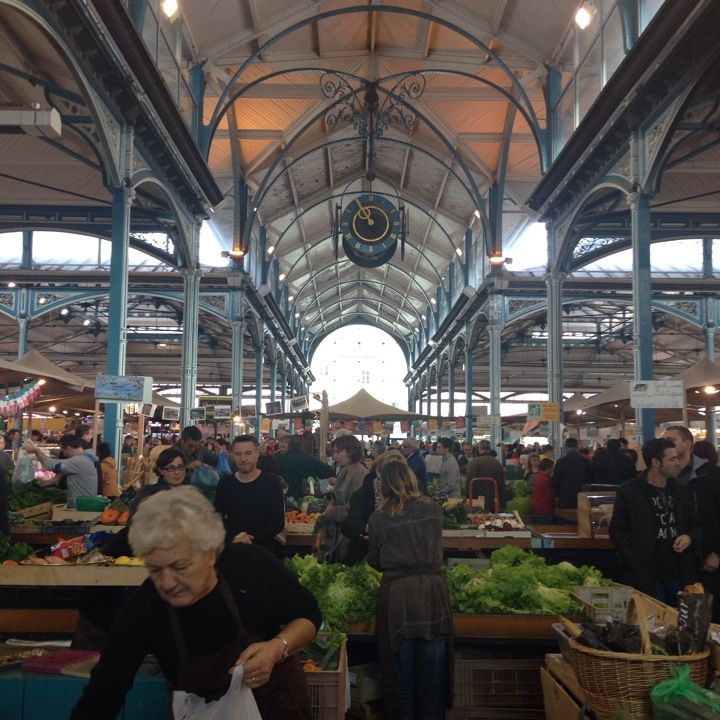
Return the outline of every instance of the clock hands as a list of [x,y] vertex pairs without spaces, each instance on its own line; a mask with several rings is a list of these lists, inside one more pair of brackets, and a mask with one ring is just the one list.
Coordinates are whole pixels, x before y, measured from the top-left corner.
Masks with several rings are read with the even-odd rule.
[[357,216],[361,219],[367,222],[368,225],[370,226],[374,225],[374,221],[371,211],[369,207],[365,207],[360,203],[359,199],[356,199],[356,203],[358,207]]

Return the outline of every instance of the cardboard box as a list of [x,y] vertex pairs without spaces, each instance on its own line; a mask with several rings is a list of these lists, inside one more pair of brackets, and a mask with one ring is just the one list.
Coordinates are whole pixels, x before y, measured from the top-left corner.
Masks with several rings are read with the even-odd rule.
[[578,503],[577,513],[578,531],[578,536],[587,538],[598,537],[608,537],[608,526],[612,516],[616,493],[612,491],[594,492],[580,492],[577,497]]
[[546,720],[590,720],[586,714],[580,714],[581,706],[572,696],[545,668],[541,668],[540,670]]
[[102,512],[96,511],[81,511],[73,508],[69,508],[64,504],[53,505],[52,512],[52,521],[72,520],[80,522],[95,522],[100,516]]
[[53,511],[53,502],[47,502],[19,509],[19,510],[13,512],[25,518],[31,518],[39,520],[50,519]]

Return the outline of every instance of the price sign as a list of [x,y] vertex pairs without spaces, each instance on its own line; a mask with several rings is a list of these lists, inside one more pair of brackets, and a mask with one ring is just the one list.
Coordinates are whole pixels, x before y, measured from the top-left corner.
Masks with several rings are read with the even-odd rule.
[[528,420],[533,420],[547,422],[559,422],[560,418],[559,403],[542,402],[528,403]]
[[651,381],[647,380],[630,382],[630,399],[632,408],[683,408],[685,403],[685,393],[683,382],[678,380]]

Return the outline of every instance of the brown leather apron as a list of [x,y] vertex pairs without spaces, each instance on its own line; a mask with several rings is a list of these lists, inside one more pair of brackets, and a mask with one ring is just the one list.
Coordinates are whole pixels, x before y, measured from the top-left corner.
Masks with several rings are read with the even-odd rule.
[[[389,620],[390,614],[390,586],[395,580],[421,574],[433,574],[442,575],[442,568],[438,566],[430,566],[423,568],[402,570],[396,569],[384,571],[381,582],[375,624],[382,686],[383,690],[383,707],[385,720],[397,720],[404,717],[391,641]],[[446,671],[444,680],[446,687],[446,703],[448,708],[452,708],[454,681],[454,649],[453,638],[447,638],[447,652]]]
[[[180,662],[176,684],[177,688],[203,697],[207,700],[215,700],[227,692],[231,679],[229,670],[246,647],[254,642],[261,642],[262,638],[246,631],[240,617],[236,602],[223,576],[218,574],[219,588],[237,626],[237,636],[224,646],[210,655],[190,658],[175,609],[168,605],[171,626]],[[267,683],[253,692],[263,720],[310,720],[311,713],[304,673],[297,655],[293,655],[275,666]]]

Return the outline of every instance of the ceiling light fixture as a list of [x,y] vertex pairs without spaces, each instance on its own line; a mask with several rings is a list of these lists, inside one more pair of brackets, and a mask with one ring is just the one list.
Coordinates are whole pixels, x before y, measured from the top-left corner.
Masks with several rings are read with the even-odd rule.
[[279,282],[283,282],[286,278],[286,274],[284,273],[280,273],[278,277]]
[[706,385],[703,389],[704,393],[710,395],[717,394],[720,390],[716,386],[710,385]]
[[168,18],[172,19],[178,11],[179,8],[177,0],[163,0],[161,4],[162,11]]
[[272,255],[274,253],[275,247],[274,245],[270,245],[267,249],[267,253],[268,255]]
[[455,251],[458,256],[461,257],[462,255],[462,248],[458,247]]
[[82,325],[88,327],[91,323],[90,319],[86,318],[83,321]]
[[39,297],[38,299],[38,303],[39,305],[43,305],[47,302],[47,298],[45,297]]
[[585,30],[590,24],[597,10],[593,0],[585,0],[576,12],[574,19],[577,26],[580,30]]
[[16,287],[16,283],[12,281],[8,282],[8,287],[10,288],[14,288]]
[[68,308],[63,308],[60,310],[60,314],[64,316],[67,315],[68,315],[69,311]]
[[294,296],[293,295],[289,295],[288,298],[288,302],[292,302],[294,300]]
[[493,252],[489,258],[490,265],[498,267],[503,265],[505,263],[505,259],[502,254],[497,252]]

